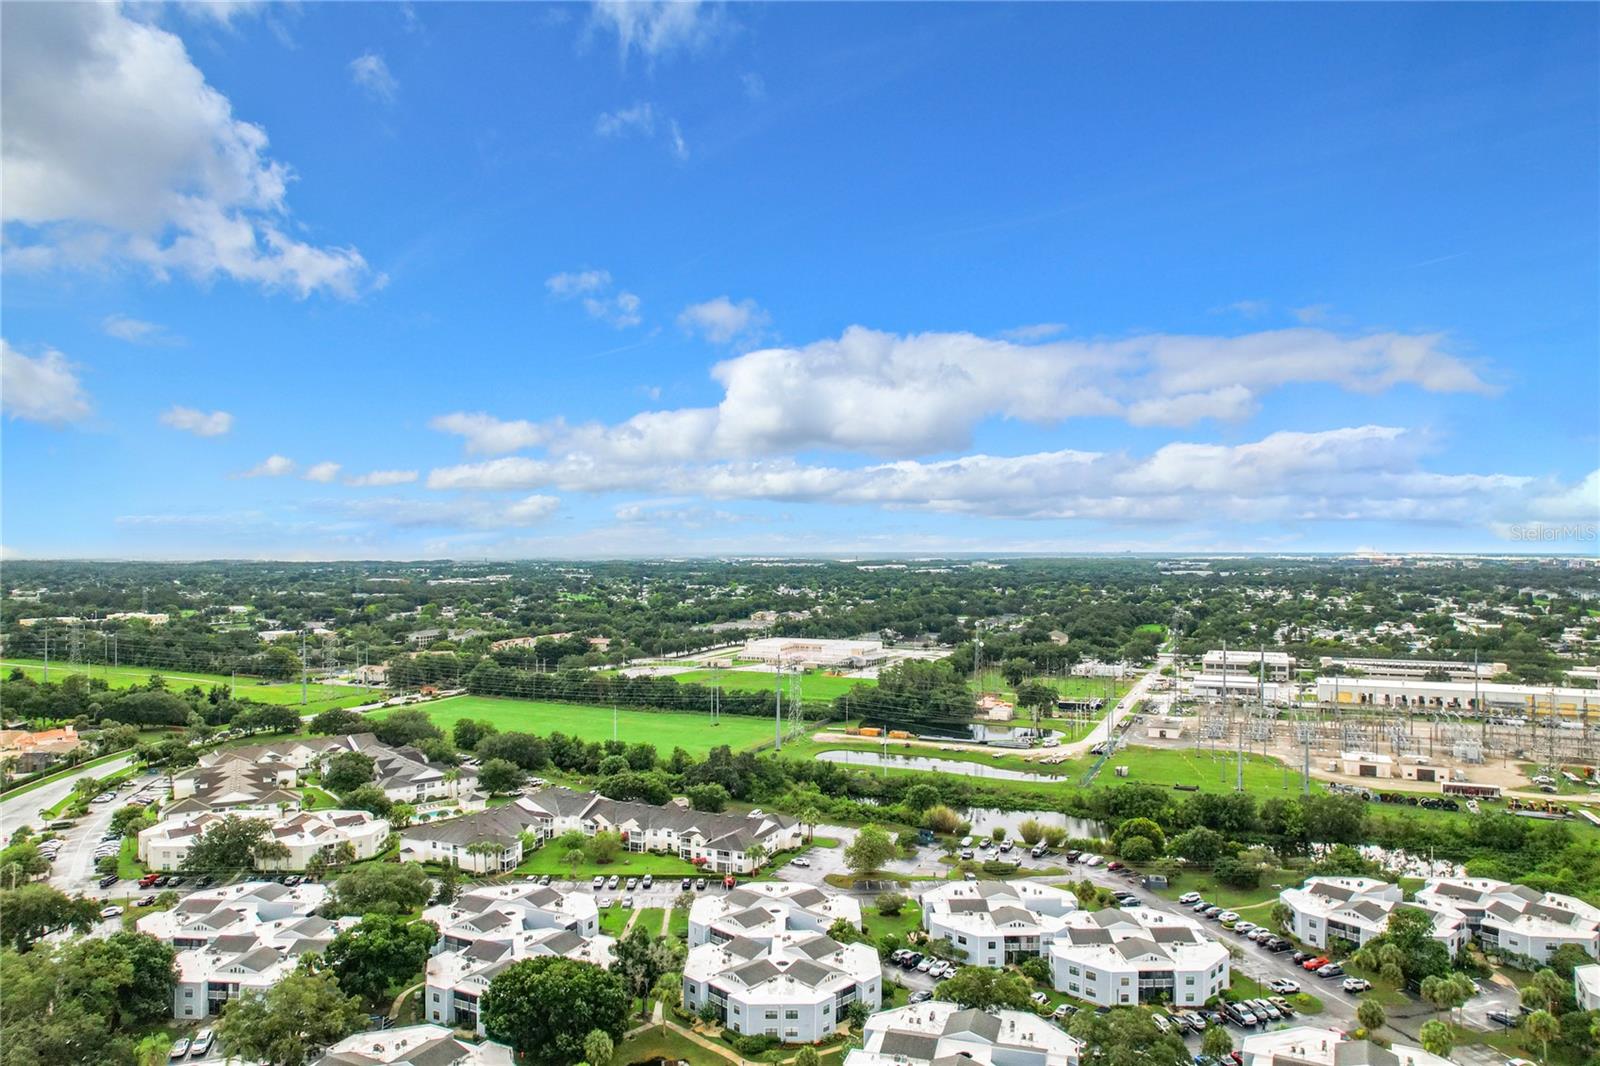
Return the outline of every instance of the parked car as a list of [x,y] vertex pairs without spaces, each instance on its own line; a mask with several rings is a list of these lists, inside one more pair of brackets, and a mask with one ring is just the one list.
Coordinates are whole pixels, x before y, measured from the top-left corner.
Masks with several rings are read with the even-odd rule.
[[190,1041],[185,1038],[180,1038],[173,1045],[169,1054],[169,1060],[174,1061],[178,1061],[187,1056],[190,1048]]
[[974,853],[972,849],[963,849],[960,853],[960,857],[964,860],[972,860],[974,857]]
[[642,877],[641,882],[642,888],[648,890],[652,888],[653,884],[653,875],[647,874]]
[[1198,892],[1191,891],[1185,893],[1178,898],[1177,903],[1185,905],[1191,905],[1200,901],[1202,897]]
[[1110,871],[1117,871],[1123,869],[1125,864],[1119,861],[1113,861],[1108,863],[1106,868]]
[[605,886],[610,890],[614,890],[618,889],[621,883],[621,878],[617,875],[613,874],[608,879]]
[[706,882],[704,878],[697,878],[694,883],[694,887],[695,891],[703,891],[706,887]]
[[120,916],[124,913],[122,906],[113,905],[104,908],[100,912],[99,918],[109,920]]
[[539,884],[543,886],[547,886],[551,884],[552,878],[550,874],[545,874],[540,877]]
[[1276,953],[1287,951],[1292,947],[1292,942],[1286,938],[1280,937],[1276,937],[1270,941],[1267,945],[1269,951]]
[[1167,1034],[1171,1032],[1173,1028],[1173,1023],[1167,1018],[1159,1014],[1151,1014],[1151,1021],[1163,1035]]
[[1321,968],[1330,964],[1331,960],[1323,956],[1316,956],[1301,962],[1302,969],[1313,972],[1320,970]]
[[[597,891],[603,889],[606,884],[606,879],[604,875],[596,875],[592,880],[592,888]],[[689,878],[684,878],[684,887],[688,888]]]
[[1505,1010],[1490,1010],[1486,1015],[1488,1020],[1505,1028],[1510,1028],[1518,1026],[1521,1020],[1519,1016],[1514,1016]]
[[693,879],[689,877],[683,877],[681,880],[681,890],[686,891],[692,890]]
[[1354,994],[1362,993],[1368,991],[1371,987],[1370,982],[1365,979],[1356,977],[1346,977],[1341,984],[1342,989],[1347,993]]
[[1202,914],[1206,919],[1216,921],[1224,912],[1222,908],[1218,906],[1210,906],[1205,909]]
[[630,891],[635,890],[638,886],[638,879],[635,877],[629,877],[626,881],[626,888]]
[[1237,934],[1246,935],[1251,933],[1259,927],[1253,923],[1246,920],[1244,921],[1235,921],[1232,928]]
[[1241,1026],[1252,1027],[1257,1024],[1257,1019],[1252,1011],[1241,1004],[1235,1003],[1225,1004],[1224,1013],[1229,1021]]
[[630,893],[622,897],[622,905],[626,908],[632,909],[634,906],[634,896]]
[[916,1004],[928,1001],[933,998],[933,992],[930,990],[920,990],[911,994],[909,998],[909,1003]]
[[926,973],[930,970],[935,960],[932,958],[925,957],[918,962],[915,967],[917,972]]
[[931,977],[940,978],[946,975],[950,969],[949,964],[943,960],[938,960],[930,968],[928,972]]
[[1344,976],[1345,972],[1340,964],[1336,963],[1330,963],[1317,969],[1316,974],[1319,978],[1327,979],[1331,978]]
[[1069,1004],[1063,1003],[1056,1007],[1052,1013],[1052,1018],[1059,1022],[1064,1021],[1076,1013],[1077,1008]]
[[1287,995],[1298,993],[1301,987],[1297,981],[1284,978],[1277,978],[1268,982],[1268,987],[1273,991],[1280,994]]
[[811,865],[809,859],[803,856],[795,857],[791,862],[791,865],[801,868],[809,868]]
[[1239,917],[1236,912],[1224,910],[1217,917],[1218,922],[1227,923],[1237,922]]
[[1048,996],[1043,992],[1033,992],[1030,997],[1031,1002],[1037,1007],[1042,1007],[1048,1003]]
[[118,875],[113,873],[104,876],[100,878],[98,883],[100,888],[108,888],[117,883],[119,879]]
[[208,1028],[200,1031],[191,1042],[191,1054],[195,1057],[202,1057],[209,1053],[214,1042],[214,1032]]

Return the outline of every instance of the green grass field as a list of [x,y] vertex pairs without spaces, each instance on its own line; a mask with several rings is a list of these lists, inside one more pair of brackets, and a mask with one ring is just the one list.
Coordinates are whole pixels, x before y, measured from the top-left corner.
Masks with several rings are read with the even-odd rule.
[[[186,671],[164,671],[147,667],[90,665],[73,668],[52,661],[48,670],[51,682],[63,679],[70,673],[81,673],[93,679],[104,679],[111,688],[126,688],[147,683],[152,674],[158,674],[165,679],[169,689],[184,690],[195,684],[206,690],[215,685],[226,687],[233,683],[237,697],[261,703],[280,705],[299,705],[301,693],[299,682],[264,682],[254,677],[221,675]],[[313,683],[307,686],[307,712],[363,703],[382,696],[381,689],[368,694],[357,688]],[[21,669],[25,675],[35,680],[43,680],[45,666],[41,660],[23,659],[0,659],[0,669],[7,673],[13,668]]]
[[601,934],[613,937],[620,937],[634,910],[622,906],[619,899],[613,901],[612,906],[601,907],[599,917],[599,926]]
[[[669,676],[678,683],[719,684],[725,690],[773,692],[775,682],[773,674],[764,672],[725,670],[698,670]],[[804,700],[828,701],[846,693],[858,685],[876,686],[876,680],[842,677],[818,670],[805,672],[801,678],[801,693]]]
[[514,872],[520,876],[540,876],[549,873],[553,878],[586,880],[596,875],[627,877],[649,874],[659,877],[700,876],[701,870],[675,855],[663,854],[622,852],[614,861],[601,865],[585,861],[574,868],[563,861],[561,848],[556,847],[543,847],[533,852]]
[[[517,731],[543,735],[558,732],[588,740],[613,739],[613,709],[595,705],[553,703],[477,696],[460,696],[420,705],[434,723],[447,731],[461,718],[488,721],[501,731]],[[726,715],[714,728],[703,713],[626,710],[616,711],[616,737],[624,741],[652,743],[663,757],[679,746],[696,756],[703,756],[714,746],[727,745],[739,751],[773,739],[773,723],[767,719]],[[373,712],[369,717],[380,719],[393,711],[387,709]]]
[[[1131,745],[1118,751],[1102,766],[1094,785],[1139,782],[1169,787],[1176,785],[1194,785],[1205,791],[1232,791],[1236,780],[1237,756],[1232,752],[1219,748],[1215,754],[1204,748],[1157,748]],[[1277,760],[1246,754],[1244,770],[1244,789],[1258,795],[1297,795],[1302,791],[1298,769]],[[1128,766],[1127,778],[1116,777],[1116,766]],[[1312,791],[1323,791],[1323,785],[1313,780]]]

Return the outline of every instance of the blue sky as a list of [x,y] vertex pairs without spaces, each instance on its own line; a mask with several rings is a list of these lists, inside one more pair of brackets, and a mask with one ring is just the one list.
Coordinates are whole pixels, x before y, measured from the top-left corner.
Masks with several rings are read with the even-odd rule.
[[1539,548],[1591,552],[1600,509],[1598,8],[1580,5],[372,5],[7,6],[4,10],[3,547],[10,556],[368,558],[822,552],[1528,550],[1527,529],[1578,530]]

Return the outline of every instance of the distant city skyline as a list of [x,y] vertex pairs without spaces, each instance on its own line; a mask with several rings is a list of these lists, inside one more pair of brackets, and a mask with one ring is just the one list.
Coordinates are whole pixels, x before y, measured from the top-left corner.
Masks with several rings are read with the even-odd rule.
[[1398,553],[1592,556],[1600,545],[1600,10],[1591,5],[728,5],[604,2],[593,5],[5,5],[0,80],[5,120],[0,548],[9,557],[352,559],[689,556]]

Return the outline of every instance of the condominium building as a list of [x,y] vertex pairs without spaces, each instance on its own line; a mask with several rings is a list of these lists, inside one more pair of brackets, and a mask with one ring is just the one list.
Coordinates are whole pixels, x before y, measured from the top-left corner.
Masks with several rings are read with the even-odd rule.
[[137,842],[139,860],[151,871],[178,871],[194,845],[213,827],[233,815],[259,819],[268,825],[267,838],[289,849],[285,857],[256,860],[256,868],[264,870],[304,870],[319,853],[331,860],[345,843],[350,846],[349,858],[353,861],[372,858],[382,851],[390,833],[390,822],[361,810],[323,810],[282,815],[267,808],[222,814],[213,812],[177,814],[139,832]]
[[[1403,893],[1399,886],[1371,878],[1355,877],[1313,877],[1299,887],[1284,890],[1278,897],[1291,914],[1291,930],[1296,939],[1320,949],[1330,947],[1330,941],[1339,940],[1358,948],[1385,931],[1392,911],[1402,906]],[[1442,942],[1453,957],[1464,948],[1469,937],[1469,928],[1459,913],[1447,909],[1423,908],[1429,911],[1433,920],[1433,936]]]
[[1454,1066],[1453,1060],[1432,1054],[1418,1047],[1395,1042],[1386,1047],[1364,1040],[1349,1039],[1339,1030],[1312,1026],[1294,1026],[1245,1036],[1240,1051],[1244,1066]]
[[[453,798],[476,791],[476,772],[469,767],[454,767],[432,762],[416,747],[390,747],[369,733],[324,737],[306,737],[242,747],[216,749],[201,756],[196,770],[175,779],[173,799],[216,792],[219,798],[209,799],[213,808],[227,795],[209,777],[223,770],[232,773],[226,780],[235,790],[251,788],[256,781],[269,781],[278,789],[292,789],[306,773],[323,768],[336,755],[353,751],[373,759],[375,784],[392,801],[414,804]],[[234,805],[262,806],[261,799],[237,801]],[[194,778],[192,787],[185,779]]]
[[235,930],[216,936],[203,945],[177,951],[175,959],[177,978],[173,993],[173,1016],[178,1019],[199,1019],[219,1015],[227,1002],[245,995],[261,995],[295,970],[302,955],[325,950],[340,930],[354,927],[360,920],[351,916],[333,921],[314,916],[284,918],[245,929],[236,922]]
[[517,961],[551,954],[604,966],[610,966],[614,939],[599,934],[598,911],[590,894],[564,893],[527,881],[510,884],[476,887],[450,903],[427,908],[422,917],[440,929],[440,937],[426,968],[424,1002],[428,1020],[482,1033],[478,1005],[494,976]]
[[1055,989],[1103,1007],[1127,1006],[1150,1001],[1163,1001],[1182,1006],[1197,1006],[1228,989],[1230,981],[1229,950],[1208,936],[1199,923],[1189,917],[1146,908],[1104,909],[1092,912],[1078,911],[1068,915],[1064,926],[1057,931],[1049,952]]
[[1590,1011],[1600,1009],[1600,964],[1588,964],[1574,968],[1573,974],[1574,991],[1577,1007],[1580,1011]]
[[961,1008],[957,1004],[935,1000],[878,1013],[866,1020],[862,1047],[849,1052],[842,1066],[1053,1066],[1078,1066],[1082,1043],[1050,1021],[1028,1012],[1004,1009],[990,1012]]
[[1048,953],[1052,939],[1065,924],[1066,916],[1077,909],[1077,897],[1070,891],[1031,882],[949,882],[929,890],[921,897],[924,930],[934,939],[948,939],[955,951],[972,964],[997,967],[1013,964]]
[[135,924],[138,930],[181,949],[203,947],[220,936],[252,933],[262,925],[289,920],[310,918],[327,901],[328,889],[321,884],[305,883],[292,888],[278,883],[255,881],[198,890],[182,897],[172,909],[153,911],[140,917]]
[[539,789],[525,798],[540,815],[547,840],[574,830],[590,836],[600,832],[616,832],[628,851],[674,854],[713,873],[754,873],[770,854],[799,846],[803,838],[799,823],[795,819],[756,811],[746,815],[705,813],[675,804],[661,806],[612,800],[596,793],[579,793],[558,786]]
[[1567,944],[1576,945],[1592,957],[1600,957],[1600,909],[1573,897],[1554,893],[1542,893],[1522,885],[1481,878],[1453,878],[1428,881],[1414,896],[1417,903],[1430,909],[1458,913],[1487,953],[1519,957],[1545,964],[1556,949]]
[[506,1045],[488,1041],[470,1043],[457,1039],[447,1027],[433,1024],[420,1024],[358,1033],[332,1044],[311,1066],[513,1066],[514,1060],[511,1048]]
[[807,884],[774,881],[749,883],[726,893],[699,896],[693,903],[689,916],[688,944],[691,948],[710,943],[722,943],[742,938],[767,945],[784,932],[826,933],[835,921],[843,920],[856,927],[861,925],[861,904],[850,895],[825,893]]
[[692,947],[683,970],[683,995],[686,1008],[697,1012],[710,1005],[726,1028],[743,1035],[772,1036],[785,1043],[813,1043],[831,1035],[846,1022],[851,1005],[858,1002],[875,1011],[881,1003],[882,967],[875,947],[864,943],[844,945],[821,933],[784,931],[765,943],[744,938]]
[[453,818],[412,824],[400,832],[400,860],[454,865],[472,873],[497,873],[515,869],[526,857],[525,835],[532,834],[535,848],[544,838],[545,814],[522,796],[509,803]]

